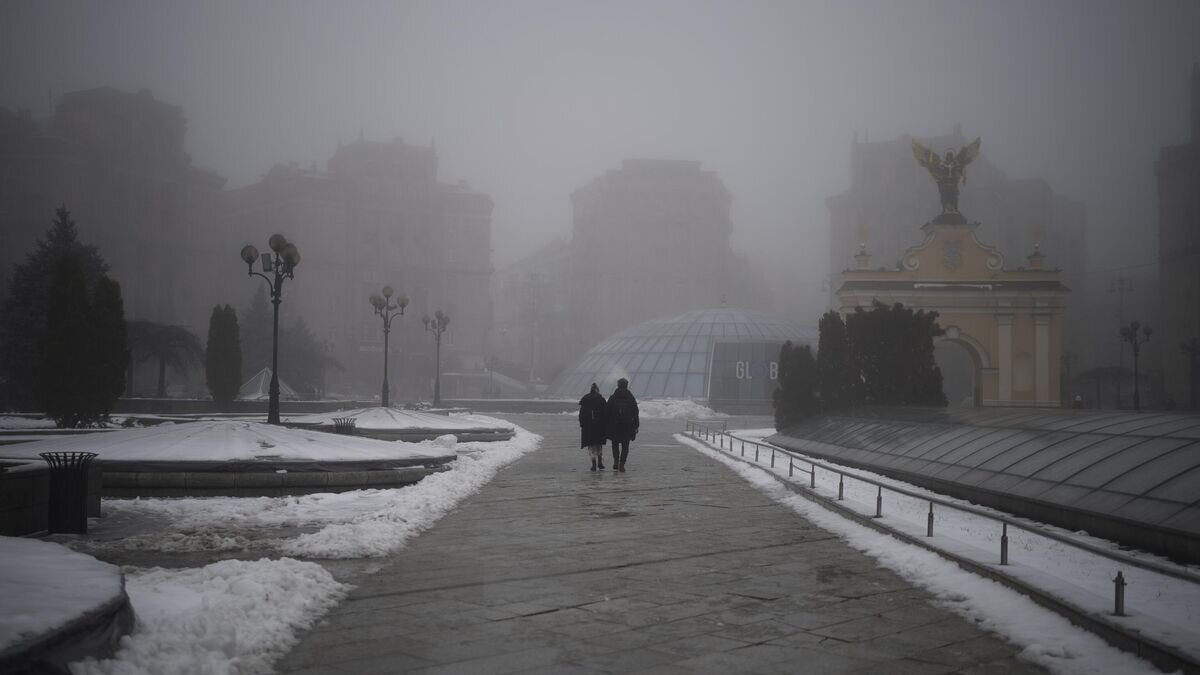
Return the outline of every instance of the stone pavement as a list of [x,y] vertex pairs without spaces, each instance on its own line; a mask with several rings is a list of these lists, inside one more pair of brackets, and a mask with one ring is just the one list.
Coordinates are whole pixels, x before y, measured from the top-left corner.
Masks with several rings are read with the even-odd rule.
[[624,474],[589,471],[573,416],[509,416],[511,420],[547,437],[542,449],[505,468],[487,486],[391,558],[380,571],[368,577],[276,666],[287,673],[584,673],[607,672],[688,673],[1041,673],[1037,667],[1015,658],[1015,647],[930,602],[932,597],[765,496],[723,466],[671,440],[681,422],[645,421]]

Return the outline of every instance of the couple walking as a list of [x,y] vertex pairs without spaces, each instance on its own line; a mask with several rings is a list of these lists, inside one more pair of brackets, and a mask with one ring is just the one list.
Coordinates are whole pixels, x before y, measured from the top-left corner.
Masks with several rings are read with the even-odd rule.
[[603,447],[607,439],[612,441],[613,471],[624,472],[630,443],[636,436],[640,423],[637,402],[628,388],[628,379],[622,378],[617,381],[617,388],[607,400],[600,394],[598,384],[592,383],[589,393],[580,400],[579,422],[581,429],[581,447],[587,448],[591,461],[591,470],[604,469],[603,458]]

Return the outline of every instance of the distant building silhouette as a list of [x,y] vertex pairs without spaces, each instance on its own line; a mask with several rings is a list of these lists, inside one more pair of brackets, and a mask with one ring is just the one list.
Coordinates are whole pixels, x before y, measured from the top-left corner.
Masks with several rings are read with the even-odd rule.
[[492,200],[463,184],[444,184],[437,181],[437,158],[434,148],[410,145],[397,139],[391,142],[356,141],[338,149],[324,171],[277,164],[261,181],[229,193],[226,228],[249,242],[264,242],[273,231],[283,233],[298,244],[304,258],[286,299],[291,310],[304,315],[317,334],[333,343],[334,354],[346,370],[329,374],[328,390],[340,393],[370,392],[380,384],[383,342],[381,320],[373,314],[367,298],[388,284],[411,300],[404,317],[393,322],[391,341],[391,378],[398,402],[425,395],[433,372],[433,349],[420,317],[439,309],[451,315],[450,329],[443,338],[443,370],[482,368],[493,316],[489,294]]
[[1153,338],[1161,343],[1165,392],[1179,404],[1187,406],[1190,396],[1190,372],[1187,357],[1179,348],[1181,343],[1200,336],[1200,64],[1194,64],[1190,76],[1190,107],[1191,137],[1189,142],[1161,148],[1155,167],[1158,188],[1160,281],[1162,305],[1160,315],[1161,326],[1153,327],[1160,333]]
[[146,90],[134,93],[104,87],[62,95],[50,119],[35,121],[25,112],[0,111],[0,294],[6,294],[13,264],[23,262],[39,238],[49,229],[56,207],[66,206],[76,221],[81,241],[98,245],[113,277],[121,283],[127,317],[186,325],[203,335],[213,304],[227,301],[228,277],[213,268],[214,259],[230,257],[223,238],[215,231],[225,178],[193,164],[184,147],[186,121],[182,108],[155,100]]

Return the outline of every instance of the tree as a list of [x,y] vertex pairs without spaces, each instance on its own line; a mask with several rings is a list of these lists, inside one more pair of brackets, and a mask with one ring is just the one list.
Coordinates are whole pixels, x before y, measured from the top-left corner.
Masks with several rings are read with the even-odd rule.
[[342,364],[332,356],[330,343],[317,337],[308,327],[303,317],[297,316],[280,335],[280,363],[286,365],[287,380],[294,389],[306,391],[310,395],[319,396],[324,394],[325,372],[331,368],[342,369]]
[[854,385],[847,341],[846,327],[839,313],[831,310],[825,313],[820,320],[817,362],[817,368],[821,406],[824,411],[832,411],[847,407],[851,404]]
[[89,413],[94,420],[107,418],[124,388],[126,372],[130,362],[130,354],[127,341],[127,331],[120,285],[105,275],[97,280],[91,311],[92,320],[91,339],[89,343],[90,397],[93,405]]
[[857,405],[922,405],[945,406],[946,401],[942,388],[942,375],[934,360],[934,339],[945,333],[937,324],[937,312],[914,311],[898,303],[890,307],[876,300],[870,312],[859,308],[846,320],[846,334],[853,387],[852,398]]
[[89,343],[88,326],[91,310],[87,295],[85,273],[80,259],[76,256],[64,256],[57,261],[49,289],[42,357],[35,375],[35,381],[42,408],[48,416],[54,418],[60,427],[77,427],[89,421],[87,393],[87,381],[89,373]]
[[206,383],[214,401],[219,409],[226,409],[237,396],[242,380],[242,357],[237,314],[231,305],[219,306],[214,307],[210,320],[206,351]]
[[252,375],[264,368],[271,367],[272,333],[272,309],[268,303],[264,285],[260,285],[249,307],[243,312],[240,327],[244,371]]
[[50,291],[63,259],[71,256],[80,264],[84,285],[84,299],[94,287],[96,282],[108,269],[95,246],[82,244],[78,241],[75,223],[66,208],[58,208],[49,231],[23,263],[14,266],[9,293],[0,307],[0,381],[5,383],[5,396],[16,405],[29,408],[40,404],[42,391],[37,382],[38,373],[44,372],[46,353],[44,340],[47,334]]
[[201,363],[204,358],[204,351],[198,337],[182,326],[146,321],[134,321],[129,323],[129,335],[133,358],[138,362],[155,361],[158,366],[156,397],[166,398],[166,371],[169,366],[174,372],[184,372],[189,367]]
[[783,429],[819,412],[820,404],[815,391],[818,383],[818,373],[810,346],[806,345],[794,345],[789,341],[782,346],[779,360],[778,381],[779,385],[773,395],[776,429]]

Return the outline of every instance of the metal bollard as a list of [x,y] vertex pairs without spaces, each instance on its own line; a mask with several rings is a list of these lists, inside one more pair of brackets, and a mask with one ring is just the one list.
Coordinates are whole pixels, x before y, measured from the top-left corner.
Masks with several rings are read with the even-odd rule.
[[745,442],[743,438],[741,441],[741,451],[743,456],[744,456],[744,452]]
[[1003,523],[1001,542],[1001,565],[1008,565],[1008,546],[1007,523]]
[[844,499],[844,474],[839,474],[838,493],[838,500],[840,501]]
[[882,518],[882,489],[881,485],[878,489],[876,507],[876,511],[875,518]]
[[794,476],[794,463],[790,456],[789,457],[789,474],[788,472],[789,478]]
[[773,469],[775,465],[776,453],[775,449],[773,447],[772,452],[770,465]]
[[815,490],[815,476],[816,476],[815,472],[816,468],[815,463],[810,466],[811,471],[810,472],[810,488]]
[[760,446],[757,444],[755,444],[755,462],[759,462],[759,456]]
[[1115,603],[1114,614],[1117,616],[1125,616],[1125,587],[1127,584],[1121,571],[1117,571],[1117,576],[1113,579],[1115,596]]
[[719,441],[719,445],[722,450],[724,449],[724,435],[722,434],[718,436]]
[[933,537],[934,517],[933,506],[933,502],[929,502],[929,509],[927,521],[927,537]]

